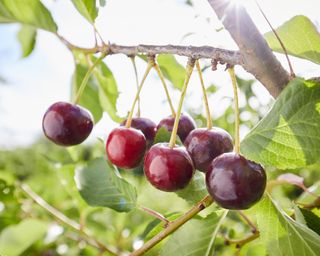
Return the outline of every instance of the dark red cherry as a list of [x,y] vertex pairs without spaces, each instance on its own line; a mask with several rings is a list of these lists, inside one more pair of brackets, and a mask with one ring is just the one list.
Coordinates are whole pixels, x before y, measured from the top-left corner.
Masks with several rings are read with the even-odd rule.
[[93,123],[91,115],[87,110],[77,105],[72,104],[65,102],[57,102],[50,106],[44,115],[42,122],[43,131],[46,137],[50,140],[59,145],[66,146],[70,146],[79,144],[87,138],[91,132],[93,127]]
[[113,164],[121,168],[129,169],[137,167],[142,160],[146,149],[146,141],[145,137],[141,131],[134,128],[119,127],[112,130],[107,139],[106,146],[106,150],[108,158]]
[[206,172],[212,161],[215,158],[223,153],[229,152],[233,150],[232,138],[229,133],[222,129],[217,127],[210,128],[212,129],[199,128],[192,130],[186,139],[184,143],[188,152],[192,159],[196,169],[201,171]]
[[[196,125],[194,120],[188,115],[182,113],[180,117],[177,134],[183,143],[184,141],[190,132],[196,128]],[[171,116],[168,116],[160,121],[157,127],[157,129],[161,129],[159,128],[164,127],[169,131],[172,131],[174,124],[175,118]]]
[[144,160],[144,171],[146,176],[148,180],[152,185],[160,190],[170,192],[182,189],[188,185],[192,178],[194,173],[194,169],[192,161],[189,155],[184,147],[178,146],[173,147],[175,148],[170,148],[168,143],[159,143],[154,145],[153,145],[147,153]]
[[213,198],[217,204],[224,208],[231,209],[247,209],[260,200],[264,192],[266,185],[266,174],[264,169],[261,165],[246,159],[246,158],[236,153],[233,152],[229,153],[225,153],[214,159],[206,175],[206,185],[209,193]]
[[[154,140],[156,132],[156,127],[157,125],[151,120],[147,118],[139,117],[134,117],[133,119],[132,117],[131,127],[132,127],[136,129],[141,130],[144,135],[146,139],[147,145],[147,147],[151,146]],[[125,125],[127,120],[126,120],[121,123],[121,127]]]

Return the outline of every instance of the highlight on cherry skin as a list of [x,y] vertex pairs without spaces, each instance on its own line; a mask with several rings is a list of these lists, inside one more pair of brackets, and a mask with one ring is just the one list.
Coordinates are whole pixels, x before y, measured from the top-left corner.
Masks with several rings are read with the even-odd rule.
[[[181,112],[180,121],[179,119],[178,129],[177,133],[181,141],[184,142],[184,141],[190,132],[196,128],[196,124],[192,117],[191,118],[188,114],[182,113]],[[160,129],[161,127],[165,127],[167,130],[171,132],[173,129],[175,118],[176,117],[170,116],[167,117],[162,119],[159,123],[157,127],[157,129]]]
[[214,159],[206,175],[206,184],[208,192],[213,198],[217,204],[226,209],[236,209],[234,210],[248,209],[260,200],[265,190],[266,184],[266,174],[264,169],[261,165],[247,159],[241,155],[234,152],[225,153]]
[[[146,139],[147,147],[148,148],[152,145],[156,134],[156,129],[157,125],[151,120],[147,118],[141,117],[133,117],[131,121],[131,127],[139,130],[143,133]],[[125,126],[127,120],[125,120],[119,125],[124,126]]]
[[185,148],[177,145],[172,148],[170,148],[168,143],[158,143],[153,145],[150,149],[146,154],[144,160],[144,171],[147,179],[152,185],[158,189],[163,191],[170,192],[176,191],[185,188],[189,184],[192,178],[195,171],[191,158]]
[[137,167],[141,162],[145,153],[146,149],[146,139],[144,135],[140,130],[133,128],[128,128],[120,126],[112,130],[107,139],[106,146],[106,151],[109,161],[118,167],[126,169],[131,169]]
[[45,113],[43,117],[42,124],[42,128],[45,135],[48,139],[57,144],[63,146],[71,146],[76,145],[81,143],[88,137],[92,130],[93,126],[93,122],[92,117],[89,111],[84,108],[77,105],[66,102],[56,102],[49,107]]
[[196,169],[202,172],[207,172],[212,160],[223,153],[230,152],[233,150],[233,144],[231,135],[226,131],[218,127],[214,127],[210,129],[202,128],[198,128],[191,131],[184,142],[186,148],[193,161],[194,165]]

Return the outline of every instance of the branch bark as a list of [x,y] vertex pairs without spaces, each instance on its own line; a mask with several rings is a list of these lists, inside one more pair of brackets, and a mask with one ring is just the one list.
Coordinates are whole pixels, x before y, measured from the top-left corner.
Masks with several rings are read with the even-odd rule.
[[232,4],[230,0],[208,0],[209,3],[238,46],[242,57],[244,69],[255,76],[268,90],[272,96],[277,97],[283,89],[288,83],[290,79],[288,72],[283,68],[272,52],[264,38],[260,33],[245,9],[245,8],[240,5]]

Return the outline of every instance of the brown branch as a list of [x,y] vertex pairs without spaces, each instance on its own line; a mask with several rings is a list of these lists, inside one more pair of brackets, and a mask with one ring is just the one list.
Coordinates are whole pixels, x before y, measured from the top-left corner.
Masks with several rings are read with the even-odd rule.
[[77,50],[88,54],[92,54],[100,52],[107,53],[108,55],[117,54],[124,54],[128,56],[133,56],[141,54],[153,55],[162,54],[173,54],[187,57],[195,59],[199,59],[204,58],[217,60],[222,63],[227,63],[231,65],[242,65],[242,59],[238,51],[234,51],[218,48],[207,46],[198,46],[200,47],[192,46],[164,45],[148,45],[126,46],[114,44],[105,45],[101,46],[97,46],[90,48],[85,48],[79,47],[71,43],[61,36],[57,35],[62,42],[71,50]]
[[239,47],[240,53],[243,59],[243,66],[247,71],[255,76],[268,90],[272,96],[277,97],[285,86],[288,84],[290,78],[288,73],[281,65],[274,55],[252,20],[243,6],[236,4],[231,4],[231,0],[207,0],[223,24]]

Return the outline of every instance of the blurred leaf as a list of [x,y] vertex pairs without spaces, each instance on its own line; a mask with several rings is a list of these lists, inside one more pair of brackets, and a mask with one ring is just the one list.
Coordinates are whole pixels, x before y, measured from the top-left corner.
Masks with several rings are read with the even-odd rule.
[[[99,94],[98,87],[93,78],[91,77],[88,82],[84,91],[80,98],[79,105],[80,105],[89,110],[93,116],[95,123],[97,123],[102,117],[103,111],[100,105],[99,100]],[[73,99],[77,92],[78,91],[84,77],[88,70],[89,69],[85,66],[81,64],[76,64],[75,71],[73,76],[72,87],[72,97]]]
[[111,208],[119,212],[127,212],[133,209],[136,205],[136,201],[137,195],[134,187],[118,175],[114,167],[103,158],[98,158],[89,162],[87,167],[85,167],[76,171],[75,178],[78,190],[85,201],[92,206],[102,206]]
[[216,85],[213,84],[211,85],[207,88],[206,87],[206,92],[209,94],[215,94],[213,93],[217,92],[218,89]]
[[288,256],[303,255],[312,255],[316,256],[320,250],[320,236],[307,227],[293,220],[282,211],[269,197],[264,197],[254,208],[255,214],[260,232],[260,239],[263,241],[267,248],[269,255],[276,256],[284,255]]
[[98,9],[96,6],[96,0],[72,0],[72,2],[76,8],[81,14],[84,18],[86,18],[89,22],[93,24],[98,14]]
[[99,3],[101,7],[104,7],[106,4],[106,0],[99,0]]
[[[308,17],[300,15],[301,16],[296,16],[291,19],[278,28],[276,30],[288,53],[295,56],[312,61],[320,65],[320,35],[315,26]],[[271,48],[276,51],[283,53],[283,49],[281,47],[278,40],[272,31],[265,34],[264,36],[268,43]]]
[[198,202],[205,197],[208,193],[205,182],[205,178],[204,174],[198,171],[196,171],[189,185],[185,188],[176,192],[177,195],[185,200],[190,203],[193,204]]
[[[158,129],[155,136],[154,143],[155,144],[163,142],[168,142],[170,141],[171,133],[172,132],[168,131],[165,127],[160,127],[160,129]],[[176,144],[179,145],[183,145],[183,144],[180,139],[179,136],[176,136]]]
[[184,83],[185,75],[185,70],[183,66],[179,64],[173,55],[167,54],[161,54],[157,56],[157,61],[162,72],[165,77],[166,78],[171,82],[174,87],[180,90],[182,89]]
[[308,188],[308,191],[303,192],[296,201],[297,204],[306,205],[307,205],[314,202],[317,198],[314,196],[316,195],[320,196],[320,182],[318,182]]
[[241,144],[241,151],[247,158],[263,164],[283,169],[297,168],[312,164],[319,160],[320,150],[320,83],[305,81],[298,78],[291,81],[280,95],[272,108],[269,112],[249,133],[244,139]]
[[304,218],[307,226],[312,230],[318,234],[319,236],[320,234],[320,217],[315,214],[311,211],[306,209],[300,208],[299,209],[303,215]]
[[28,25],[23,25],[17,35],[22,49],[22,57],[26,57],[30,55],[32,52],[34,48],[36,40],[37,32],[36,28],[33,27]]
[[253,242],[247,243],[242,247],[241,246],[240,256],[266,256],[267,254],[265,246],[260,242],[254,241]]
[[[102,109],[107,112],[112,120],[119,123],[124,119],[120,117],[117,114],[117,100],[119,96],[119,94],[117,84],[115,79],[111,71],[104,62],[101,62],[97,67],[95,70],[94,74],[98,82],[99,90],[99,98]],[[93,58],[94,62],[97,58]]]
[[39,220],[33,219],[25,219],[17,225],[10,226],[3,230],[0,235],[0,255],[7,256],[14,256],[19,255],[24,252],[27,248],[39,240],[43,238],[46,233],[48,225],[44,222]]
[[38,0],[21,0],[17,1],[7,0],[0,0],[0,23],[6,23],[19,22],[24,24],[29,25],[52,32],[57,32],[57,26],[54,21],[50,13],[42,3]]
[[207,256],[212,255],[212,251],[214,242],[222,221],[226,215],[227,210],[225,210],[219,214],[215,213],[212,213],[203,219],[192,219],[185,224],[174,233],[170,237],[166,244],[162,248],[160,255],[171,256],[196,256],[200,255]]

